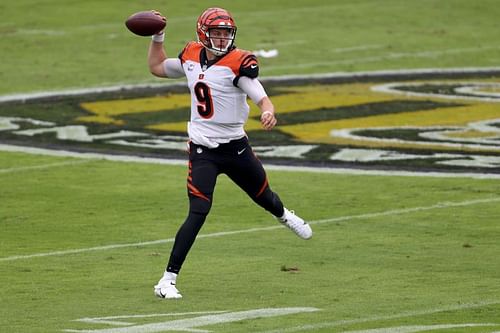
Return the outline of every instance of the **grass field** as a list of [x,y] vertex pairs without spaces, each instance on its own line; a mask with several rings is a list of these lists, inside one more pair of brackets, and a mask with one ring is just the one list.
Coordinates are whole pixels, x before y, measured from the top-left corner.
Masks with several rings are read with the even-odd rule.
[[[496,217],[500,214],[497,182],[485,180],[397,177],[351,176],[309,173],[270,172],[270,180],[285,202],[312,221],[315,234],[311,241],[301,241],[256,207],[224,176],[220,179],[213,211],[202,232],[205,238],[199,239],[186,263],[179,286],[185,297],[180,301],[159,301],[152,294],[152,284],[158,279],[170,248],[170,240],[186,212],[184,167],[132,164],[94,160],[87,161],[1,153],[2,205],[1,264],[2,332],[52,332],[64,329],[104,329],[110,325],[73,322],[77,319],[112,316],[219,311],[239,311],[267,308],[312,307],[319,311],[275,318],[250,320],[204,327],[215,332],[265,332],[277,329],[294,331],[333,332],[413,325],[497,323],[500,309],[500,294],[498,277],[499,229]],[[132,319],[135,324],[166,321],[173,318]],[[490,327],[468,328],[455,332],[492,332]],[[137,332],[126,326],[115,332]],[[162,239],[164,243],[138,245]],[[77,249],[76,253],[52,253]]]
[[[232,11],[239,27],[237,41],[239,47],[251,50],[279,49],[279,57],[261,60],[261,75],[299,74],[387,69],[497,66],[500,55],[500,47],[496,41],[500,31],[498,23],[500,8],[495,0],[470,1],[466,0],[435,1],[431,0],[337,0],[251,1],[238,0],[218,2]],[[155,7],[168,17],[166,51],[176,57],[186,42],[195,37],[195,20],[202,10],[215,4],[210,1],[171,1],[147,0],[133,2],[118,0],[97,1],[21,0],[0,5],[0,47],[2,58],[0,65],[0,94],[108,85],[120,83],[158,82],[147,72],[146,59],[148,39],[133,36],[125,28],[123,22],[133,12]]]
[[[187,214],[186,166],[47,156],[0,150],[0,332],[84,332],[117,333],[154,332],[248,332],[267,333],[310,332],[403,333],[431,331],[441,333],[500,333],[500,184],[497,178],[386,176],[268,168],[271,187],[279,193],[286,205],[310,221],[315,235],[310,241],[301,241],[255,205],[224,176],[219,177],[213,209],[179,276],[178,286],[185,298],[171,302],[153,297],[153,286],[162,275],[175,233]],[[225,6],[233,12],[239,27],[237,45],[250,50],[279,48],[279,57],[261,60],[263,76],[394,69],[482,67],[497,66],[500,52],[498,43],[500,8],[495,0],[411,1],[407,0],[305,1],[223,1],[216,4],[206,1],[98,1],[23,0],[0,4],[0,95],[126,84],[158,82],[146,72],[147,39],[136,38],[126,31],[122,21],[133,12],[156,7],[169,17],[167,52],[174,56],[194,34],[194,21],[201,10],[212,5]]]

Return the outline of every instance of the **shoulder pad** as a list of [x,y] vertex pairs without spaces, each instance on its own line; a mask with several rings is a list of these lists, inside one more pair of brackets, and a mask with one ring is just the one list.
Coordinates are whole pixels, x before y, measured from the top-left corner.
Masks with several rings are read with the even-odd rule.
[[181,52],[179,53],[178,57],[183,63],[187,60],[191,60],[198,61],[199,63],[199,58],[200,52],[203,47],[200,43],[192,41],[188,42]]

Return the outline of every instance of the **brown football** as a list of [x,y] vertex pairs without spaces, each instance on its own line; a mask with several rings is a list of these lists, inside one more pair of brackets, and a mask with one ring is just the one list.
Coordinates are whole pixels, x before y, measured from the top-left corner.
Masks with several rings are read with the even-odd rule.
[[166,19],[160,15],[156,14],[152,11],[142,11],[136,13],[132,15],[126,20],[125,24],[128,29],[132,32],[137,35],[144,36],[151,36],[159,32],[166,27]]

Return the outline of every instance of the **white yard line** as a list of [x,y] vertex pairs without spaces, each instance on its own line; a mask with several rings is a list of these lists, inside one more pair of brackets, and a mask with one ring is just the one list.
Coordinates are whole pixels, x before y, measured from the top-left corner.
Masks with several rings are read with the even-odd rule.
[[[438,74],[466,74],[495,72],[500,71],[500,67],[463,67],[459,68],[431,68],[409,69],[385,70],[353,72],[335,72],[319,74],[293,75],[271,76],[263,76],[261,81],[282,81],[310,79],[336,79],[357,78],[361,77],[365,78],[387,76],[427,75]],[[8,95],[0,95],[0,103],[7,102],[21,102],[34,99],[67,96],[76,96],[86,94],[95,94],[107,92],[114,92],[148,88],[167,88],[171,86],[180,87],[187,87],[185,80],[180,80],[175,82],[161,83],[146,82],[138,84],[123,84],[86,88],[76,88],[57,91],[43,91],[27,93],[20,93]],[[430,52],[420,52],[424,54]],[[329,64],[330,62],[324,62]]]
[[364,329],[360,330],[348,331],[345,333],[410,333],[425,332],[433,330],[439,330],[457,328],[482,327],[500,326],[499,324],[491,323],[462,323],[458,324],[445,324],[423,325],[408,325],[392,327],[388,327],[372,329]]
[[288,41],[275,41],[258,43],[254,46],[258,48],[271,47],[283,46],[290,45],[304,44],[310,42],[307,40],[292,40]]
[[132,326],[113,328],[86,330],[65,329],[64,332],[97,333],[151,333],[171,331],[177,331],[203,333],[211,332],[204,329],[198,329],[198,327],[236,322],[239,321],[265,318],[318,311],[320,309],[308,307],[290,307],[288,308],[266,308],[243,311],[230,312],[217,314],[205,315],[189,318],[145,324],[141,324]]
[[368,57],[352,58],[341,60],[332,60],[323,62],[305,63],[300,64],[278,65],[265,67],[265,70],[269,70],[293,68],[307,68],[325,65],[350,65],[360,63],[384,61],[385,60],[407,58],[430,58],[439,57],[445,55],[454,54],[477,53],[489,50],[495,50],[500,48],[500,46],[488,46],[490,47],[485,47],[453,49],[438,50],[430,51],[410,52],[392,53]]
[[[329,50],[334,53],[343,53],[369,50],[378,49],[386,47],[385,45],[359,45],[359,46],[336,48]],[[309,42],[309,40],[293,40],[291,41],[277,41],[257,43],[256,46],[261,48],[265,47],[269,48],[272,47],[285,46],[290,45],[305,44]]]
[[[102,23],[81,25],[77,25],[63,29],[54,27],[51,29],[31,29],[19,28],[12,32],[7,33],[7,35],[42,35],[62,37],[76,33],[81,32],[105,30],[109,30],[124,34],[128,32],[124,29],[123,23],[119,22],[115,22],[113,23]],[[273,10],[253,11],[241,13],[233,12],[233,15],[237,18],[237,21],[251,17],[259,17],[267,15],[277,15],[277,11],[281,15],[288,13],[302,13],[306,11],[321,12],[335,7],[331,5],[327,5],[325,6],[311,6],[299,7],[281,8]],[[195,23],[199,13],[198,14],[173,17],[168,17],[169,24],[184,24],[187,22]],[[337,9],[339,6],[335,6]]]
[[343,53],[350,52],[361,51],[377,49],[383,48],[386,46],[382,45],[361,45],[359,46],[351,47],[339,48],[335,48],[331,50],[334,53]]
[[103,317],[87,318],[83,318],[75,320],[75,321],[94,324],[106,324],[110,325],[123,326],[134,325],[134,323],[127,322],[118,320],[126,319],[149,318],[167,317],[182,316],[206,315],[221,314],[229,312],[230,311],[202,311],[200,312],[192,312],[170,313],[161,313],[141,315],[124,315]]
[[0,174],[8,174],[26,171],[38,170],[47,169],[55,167],[68,166],[82,164],[92,162],[89,160],[79,160],[77,161],[73,161],[54,163],[39,165],[20,167],[1,169],[0,170]]
[[19,93],[8,95],[0,95],[0,103],[9,102],[22,102],[34,99],[41,98],[61,97],[70,96],[76,96],[96,93],[117,92],[121,90],[129,91],[138,89],[166,87],[173,86],[186,86],[185,82],[175,82],[171,83],[148,83],[129,85],[124,84],[115,86],[96,87],[92,88],[70,89],[58,91],[46,91],[27,93],[25,94]]
[[[444,178],[461,178],[484,179],[500,179],[500,174],[490,173],[472,173],[450,172],[422,172],[389,170],[369,170],[349,168],[303,167],[305,166],[294,166],[276,165],[265,163],[265,169],[270,170],[297,172],[307,172],[356,175],[383,176],[425,177]],[[187,166],[187,160],[175,159],[152,158],[136,156],[74,152],[70,151],[46,149],[13,145],[0,144],[0,151],[13,152],[19,152],[37,155],[63,157],[71,157],[76,158],[122,162],[145,163],[167,165],[178,165]]]
[[[348,220],[371,218],[385,216],[400,215],[429,210],[468,206],[479,204],[485,204],[489,203],[500,202],[500,197],[481,199],[454,202],[444,202],[429,206],[425,206],[402,209],[398,209],[379,212],[337,217],[313,221],[308,222],[311,224],[319,224],[350,221]],[[121,248],[140,247],[174,242],[174,238],[143,242],[116,244],[86,248],[74,249],[24,255],[17,255],[8,257],[0,258],[0,262],[9,261],[14,261],[24,259],[29,259],[41,257],[58,256],[84,253],[87,252],[111,250]],[[210,238],[257,232],[268,231],[284,228],[280,224],[267,227],[246,229],[205,234],[198,235],[198,238]]]
[[411,208],[390,210],[382,212],[375,213],[371,213],[348,216],[327,219],[312,221],[311,220],[310,224],[319,224],[335,222],[339,222],[351,220],[355,219],[372,218],[376,217],[398,215],[431,210],[438,209],[457,207],[469,206],[478,204],[500,202],[500,197],[494,197],[492,198],[471,200],[458,202],[444,202],[438,203],[434,205],[428,206],[415,207]]
[[287,328],[283,328],[276,330],[262,331],[258,333],[291,333],[311,330],[315,330],[332,327],[362,323],[374,321],[397,319],[409,317],[413,317],[449,311],[457,311],[482,307],[492,305],[500,304],[500,301],[496,300],[492,300],[490,301],[485,301],[474,303],[469,303],[454,305],[438,308],[415,311],[403,312],[398,314],[382,316],[376,316],[350,320],[343,320],[311,324]]
[[87,160],[104,160],[120,162],[128,162],[147,163],[156,164],[179,165],[187,165],[187,160],[171,159],[151,158],[135,156],[92,153],[72,152],[74,151],[57,150],[29,147],[13,145],[0,144],[0,151],[13,152],[18,152],[36,155],[48,156],[81,158]]

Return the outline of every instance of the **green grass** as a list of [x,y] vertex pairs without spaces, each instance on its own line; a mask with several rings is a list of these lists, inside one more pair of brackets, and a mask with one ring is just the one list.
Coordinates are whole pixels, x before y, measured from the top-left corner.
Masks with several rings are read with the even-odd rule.
[[[0,152],[0,332],[60,332],[66,329],[131,333],[136,326],[201,316],[187,312],[226,311],[230,312],[312,306],[319,311],[267,318],[258,318],[193,328],[222,333],[254,332],[359,332],[367,333],[432,331],[439,333],[491,333],[500,331],[500,261],[500,227],[498,223],[500,183],[494,179],[399,177],[280,171],[268,171],[270,183],[286,204],[313,223],[314,238],[302,242],[252,202],[224,176],[219,177],[213,209],[183,268],[177,285],[185,297],[178,301],[160,301],[153,296],[152,287],[160,277],[168,257],[176,231],[187,213],[186,167],[89,160]],[[223,1],[94,1],[22,0],[0,4],[0,95],[108,85],[163,82],[149,75],[146,65],[148,39],[132,36],[122,23],[133,12],[156,7],[169,17],[166,48],[168,54],[175,57],[187,41],[194,38],[195,19],[203,9],[218,4],[232,11],[239,27],[237,45],[245,49],[279,49],[278,58],[260,59],[262,76],[390,69],[497,66],[500,52],[498,43],[500,8],[496,1],[369,0]],[[134,323],[128,326],[80,322],[76,319],[155,314],[176,315],[114,319]],[[33,117],[48,110],[32,109]],[[493,324],[466,328],[464,324]],[[67,112],[60,108],[59,115],[67,119]],[[122,247],[102,248],[121,244],[133,244]],[[435,325],[459,325],[439,329]],[[132,245],[162,240],[157,244]]]
[[[500,48],[495,42],[500,32],[498,21],[500,8],[495,0],[470,1],[466,0],[432,1],[390,0],[377,1],[367,0],[341,0],[249,1],[237,0],[216,3],[232,11],[238,25],[237,46],[248,50],[279,49],[279,57],[261,60],[261,72],[263,76],[386,69],[497,66],[500,55]],[[98,1],[47,1],[21,0],[0,5],[0,48],[3,52],[0,67],[0,95],[20,92],[53,90],[125,83],[164,82],[153,78],[147,70],[146,61],[148,39],[134,36],[126,30],[123,22],[132,12],[154,8],[163,12],[168,18],[166,49],[169,56],[176,56],[188,40],[195,38],[195,20],[202,10],[215,4],[208,1],[122,1],[118,0]]]
[[[110,325],[75,322],[78,318],[161,313],[177,313],[201,311],[240,311],[264,308],[315,307],[322,311],[271,318],[256,319],[202,327],[217,332],[257,332],[313,325],[296,331],[333,332],[397,326],[478,323],[498,323],[496,327],[460,328],[454,332],[492,332],[500,327],[497,314],[500,310],[499,263],[496,258],[500,250],[497,217],[500,213],[498,202],[479,202],[461,206],[426,209],[398,213],[393,210],[432,206],[445,202],[464,203],[480,199],[498,198],[500,186],[497,181],[483,180],[403,177],[355,176],[299,172],[269,171],[269,180],[286,204],[311,221],[330,220],[313,226],[315,234],[311,241],[302,241],[284,228],[202,238],[195,243],[179,279],[179,287],[185,297],[179,301],[160,301],[152,296],[152,286],[160,276],[169,254],[171,243],[110,249],[52,256],[0,261],[1,329],[6,332],[55,332],[65,329],[103,329]],[[2,258],[100,246],[143,242],[172,238],[186,213],[185,167],[127,163],[34,156],[12,153],[0,153],[1,209],[0,253]],[[214,206],[201,235],[278,225],[271,217],[256,206],[225,177],[220,176]],[[173,320],[161,318],[128,320],[137,324]],[[298,267],[298,272],[282,271],[283,267]],[[360,216],[358,215],[390,212],[385,215]],[[36,166],[40,169],[17,169]]]

